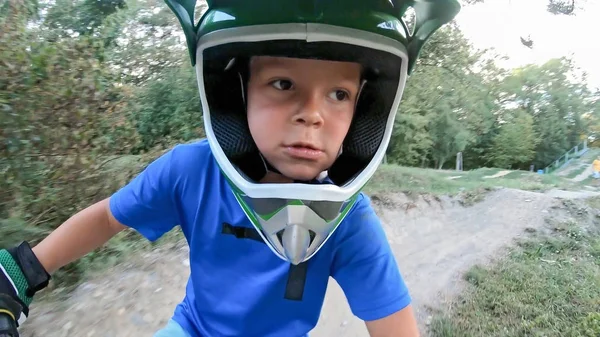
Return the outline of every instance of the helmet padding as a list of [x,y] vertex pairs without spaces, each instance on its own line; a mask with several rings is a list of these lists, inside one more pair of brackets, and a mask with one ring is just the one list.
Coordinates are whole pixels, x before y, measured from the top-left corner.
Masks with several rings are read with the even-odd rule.
[[[229,160],[251,179],[258,181],[266,173],[258,149],[251,136],[247,121],[245,100],[247,85],[240,85],[240,77],[246,81],[249,77],[248,61],[251,56],[260,55],[358,62],[365,68],[363,75],[366,81],[357,102],[356,111],[348,133],[343,143],[343,152],[329,169],[329,178],[337,185],[344,185],[369,164],[381,144],[392,105],[399,83],[401,59],[388,53],[367,48],[334,42],[310,42],[294,40],[290,41],[276,41],[228,44],[207,49],[204,53],[204,85],[211,114],[211,121],[216,138]],[[229,63],[235,58],[234,64]]]

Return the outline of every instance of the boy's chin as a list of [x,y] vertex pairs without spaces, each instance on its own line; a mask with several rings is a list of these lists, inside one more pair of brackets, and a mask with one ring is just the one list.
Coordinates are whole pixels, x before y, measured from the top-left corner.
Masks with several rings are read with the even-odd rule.
[[297,181],[308,181],[312,180],[316,178],[320,175],[323,170],[318,167],[314,167],[303,165],[294,165],[294,167],[283,167],[279,169],[282,174],[290,179]]

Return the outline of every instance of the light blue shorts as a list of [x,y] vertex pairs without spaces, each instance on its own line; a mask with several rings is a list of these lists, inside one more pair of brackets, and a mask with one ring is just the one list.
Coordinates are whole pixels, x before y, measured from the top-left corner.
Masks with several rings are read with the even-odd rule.
[[172,319],[170,319],[166,326],[162,329],[156,332],[154,336],[155,337],[191,337],[177,322]]

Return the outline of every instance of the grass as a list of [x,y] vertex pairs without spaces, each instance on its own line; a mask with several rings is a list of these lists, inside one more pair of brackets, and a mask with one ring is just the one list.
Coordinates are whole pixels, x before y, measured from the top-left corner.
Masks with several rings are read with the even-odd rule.
[[[502,170],[494,168],[484,168],[463,172],[382,165],[365,188],[366,193],[389,192],[425,193],[441,195],[461,194],[461,201],[466,207],[481,200],[486,191],[497,186],[534,190],[539,190],[566,186],[568,181],[560,177],[552,175],[538,175],[523,171],[514,171],[500,178],[484,179]],[[61,293],[68,290],[85,278],[89,270],[105,270],[124,260],[134,252],[150,249],[164,241],[181,239],[181,233],[177,229],[156,243],[149,242],[133,231],[123,232],[112,239],[101,248],[87,255],[80,260],[63,268],[54,275],[54,292]],[[98,174],[104,173],[122,185],[126,183],[150,161],[159,156],[159,152],[155,151],[144,155],[109,156],[98,159]],[[12,236],[27,237],[38,233],[30,233],[23,230],[28,228],[32,231],[42,230],[35,227],[27,227],[18,219],[5,219],[0,221],[1,231],[7,239]]]
[[[464,294],[457,300],[449,311],[436,314],[430,326],[430,334],[435,337],[503,336],[507,337],[526,336],[536,336],[595,337],[600,336],[600,228],[597,216],[592,224],[585,224],[572,221],[552,224],[552,233],[537,233],[531,237],[520,241],[507,256],[488,267],[476,266],[469,270],[463,278],[470,284]],[[600,209],[600,199],[589,200],[589,206]]]
[[[535,191],[542,191],[554,188],[573,189],[580,189],[581,185],[559,176],[547,174],[542,175],[525,171],[517,170],[498,178],[485,178],[504,170],[497,168],[483,168],[467,171],[438,170],[425,168],[407,167],[386,164],[380,166],[365,188],[366,193],[387,192],[408,192],[452,195],[456,193],[483,190],[498,187],[504,187]],[[141,171],[142,165],[158,154],[153,154],[145,158],[131,155],[118,158],[107,165],[105,169],[118,173],[126,167],[137,166]]]
[[582,173],[586,170],[589,164],[580,164],[580,166],[578,168],[574,169],[571,171],[566,175],[564,176],[567,178],[572,179],[576,177]]
[[554,175],[542,175],[525,171],[514,171],[504,176],[496,178],[485,178],[493,175],[503,170],[495,168],[483,168],[462,172],[454,171],[416,168],[391,165],[382,165],[365,188],[366,193],[389,192],[409,192],[454,195],[458,193],[498,187],[503,187],[534,191],[543,191],[554,188],[573,189],[580,189],[579,185],[562,177]]

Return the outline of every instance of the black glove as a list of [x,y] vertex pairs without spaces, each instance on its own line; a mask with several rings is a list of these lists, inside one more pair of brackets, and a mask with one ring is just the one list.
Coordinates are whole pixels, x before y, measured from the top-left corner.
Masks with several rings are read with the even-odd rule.
[[19,335],[17,329],[17,315],[22,312],[23,309],[21,305],[11,297],[8,295],[0,293],[0,337],[18,337]]
[[16,328],[25,321],[29,314],[29,307],[36,292],[46,287],[49,283],[50,277],[33,252],[30,246],[26,241],[18,246],[7,250],[4,249],[0,250],[0,337],[17,337],[18,335]]

